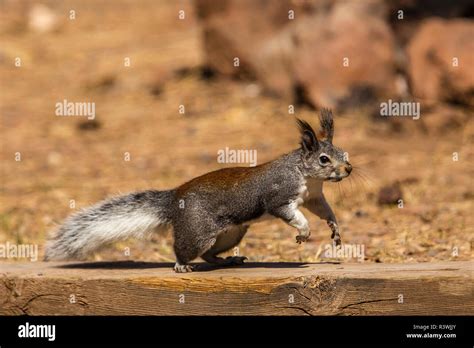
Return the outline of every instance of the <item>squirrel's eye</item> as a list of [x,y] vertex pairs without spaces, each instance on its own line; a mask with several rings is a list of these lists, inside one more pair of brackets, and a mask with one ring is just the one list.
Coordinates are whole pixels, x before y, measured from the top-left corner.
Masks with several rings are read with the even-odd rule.
[[322,154],[319,158],[319,160],[322,164],[326,164],[330,162],[330,160],[327,156],[323,155]]

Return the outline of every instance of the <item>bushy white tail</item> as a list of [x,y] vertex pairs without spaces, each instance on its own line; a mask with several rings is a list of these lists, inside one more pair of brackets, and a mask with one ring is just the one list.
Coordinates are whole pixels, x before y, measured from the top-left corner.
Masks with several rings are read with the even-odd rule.
[[170,209],[173,191],[154,191],[150,190],[126,195],[109,199],[81,211],[68,218],[58,230],[54,238],[46,244],[45,260],[55,260],[83,258],[89,253],[106,244],[133,237],[141,238],[161,225],[171,223]]

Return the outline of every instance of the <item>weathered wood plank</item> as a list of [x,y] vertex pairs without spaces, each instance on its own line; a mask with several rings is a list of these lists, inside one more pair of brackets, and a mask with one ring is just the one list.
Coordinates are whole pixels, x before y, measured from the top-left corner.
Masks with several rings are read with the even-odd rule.
[[202,271],[188,274],[175,274],[171,269],[171,264],[135,262],[89,263],[0,263],[0,315],[248,315],[457,315],[474,315],[474,303],[472,273],[474,263],[467,261],[412,264],[345,264],[251,263],[240,267],[221,269],[215,269],[203,266]]

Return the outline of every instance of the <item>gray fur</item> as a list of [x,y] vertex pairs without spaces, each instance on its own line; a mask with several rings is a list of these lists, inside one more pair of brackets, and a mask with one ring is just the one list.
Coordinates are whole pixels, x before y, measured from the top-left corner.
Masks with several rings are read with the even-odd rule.
[[328,223],[335,243],[339,245],[341,241],[336,219],[322,192],[323,181],[338,181],[350,175],[351,166],[344,158],[344,152],[332,145],[333,123],[331,111],[324,111],[321,116],[321,126],[329,137],[319,140],[311,126],[304,121],[298,120],[301,136],[301,147],[270,162],[251,168],[227,168],[205,174],[169,191],[147,191],[107,200],[70,217],[60,228],[55,239],[49,243],[46,254],[47,259],[82,257],[104,244],[130,237],[140,237],[159,226],[169,224],[174,228],[174,248],[177,260],[175,272],[187,272],[193,269],[188,263],[199,257],[209,262],[220,264],[240,264],[245,257],[222,258],[217,255],[238,245],[247,231],[249,224],[266,215],[280,218],[298,230],[297,243],[305,242],[311,236],[308,222],[299,208],[303,205]]

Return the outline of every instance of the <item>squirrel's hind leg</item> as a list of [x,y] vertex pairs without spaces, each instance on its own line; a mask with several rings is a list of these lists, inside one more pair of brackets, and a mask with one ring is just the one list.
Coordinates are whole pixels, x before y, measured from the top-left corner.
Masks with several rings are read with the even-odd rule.
[[208,262],[213,264],[224,265],[242,265],[247,258],[244,256],[230,256],[226,258],[216,256],[221,253],[229,250],[238,245],[248,230],[249,225],[243,225],[235,225],[225,229],[225,230],[219,232],[215,244],[211,248],[201,255],[201,258]]
[[[178,226],[180,225],[174,227],[174,250],[176,257],[176,263],[174,267],[175,272],[179,273],[190,272],[194,271],[194,267],[187,264],[200,256],[212,247],[216,243],[215,232],[205,232],[205,226]],[[208,230],[212,230],[210,227]]]
[[[242,256],[232,256],[225,259],[217,256],[220,253],[229,250],[239,244],[241,240],[247,231],[249,225],[238,225],[230,226],[222,230],[213,232],[213,226],[201,224],[202,225],[187,226],[183,229],[179,225],[174,228],[175,239],[174,244],[174,249],[177,261],[174,267],[175,272],[179,273],[188,272],[192,272],[194,268],[187,264],[198,257],[202,257],[207,262],[222,265],[235,265],[242,264],[246,258]],[[196,239],[195,236],[200,236],[201,238]]]

